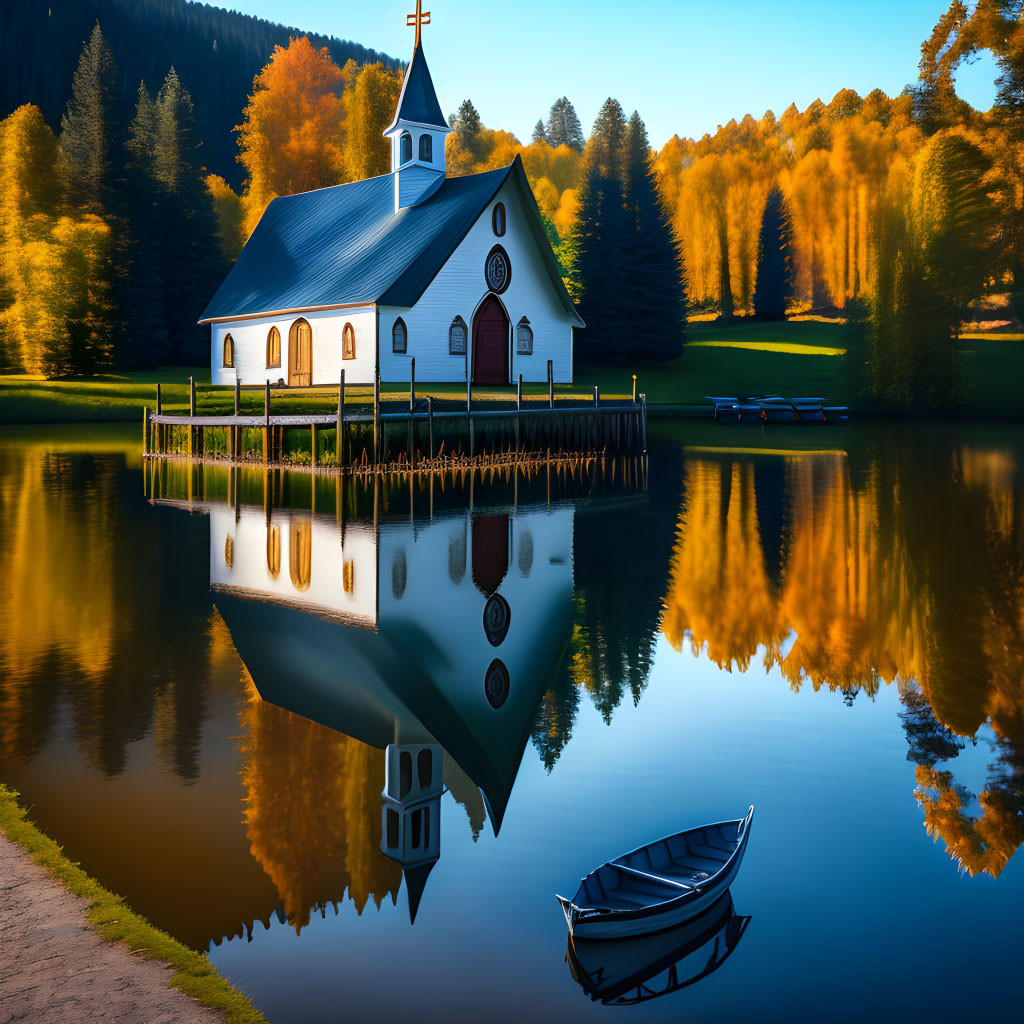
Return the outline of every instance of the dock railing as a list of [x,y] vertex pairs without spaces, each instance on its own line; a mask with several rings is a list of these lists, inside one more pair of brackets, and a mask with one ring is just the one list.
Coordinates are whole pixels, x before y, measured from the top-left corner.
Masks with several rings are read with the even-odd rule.
[[457,400],[417,396],[413,368],[407,403],[404,394],[392,399],[382,398],[379,373],[373,383],[372,403],[352,400],[342,372],[335,409],[330,412],[273,412],[273,397],[280,388],[264,384],[262,412],[241,414],[241,387],[236,384],[232,414],[203,414],[197,411],[195,378],[189,378],[189,414],[165,414],[158,384],[155,411],[144,411],[143,448],[145,457],[216,458],[270,464],[307,461],[313,467],[364,471],[398,465],[428,468],[439,460],[500,461],[559,459],[573,454],[644,453],[647,446],[646,395],[634,393],[633,399],[603,399],[595,385],[592,401],[556,400],[549,366],[548,395],[524,402],[521,374],[513,397],[474,402],[472,383],[467,385],[465,408],[460,408]]

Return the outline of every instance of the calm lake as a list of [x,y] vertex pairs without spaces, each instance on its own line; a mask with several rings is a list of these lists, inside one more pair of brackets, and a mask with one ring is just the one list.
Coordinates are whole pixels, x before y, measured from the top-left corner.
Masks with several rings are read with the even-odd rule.
[[[538,474],[371,483],[177,463],[143,467],[134,427],[0,431],[0,779],[20,791],[35,820],[93,875],[161,927],[209,957],[273,1022],[359,1020],[571,1020],[620,1014],[652,1021],[1020,1020],[1024,843],[1024,430],[1019,425],[869,422],[840,427],[722,427],[696,422],[653,427],[648,460]],[[604,860],[691,825],[740,817],[756,805],[749,848],[730,897],[700,932],[567,961],[567,926],[555,898]],[[587,991],[601,988],[632,1008],[609,1009]]]

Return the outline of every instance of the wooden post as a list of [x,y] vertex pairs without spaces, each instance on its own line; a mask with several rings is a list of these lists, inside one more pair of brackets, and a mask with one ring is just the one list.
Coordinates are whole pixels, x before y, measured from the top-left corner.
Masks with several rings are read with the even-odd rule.
[[264,408],[263,454],[264,465],[268,465],[270,450],[270,384],[268,379],[265,383]]
[[637,375],[633,373],[632,378],[632,400],[635,405],[637,401]]
[[317,466],[318,458],[318,454],[317,450],[318,442],[317,425],[313,422],[310,427],[311,431],[311,466],[314,470]]
[[521,372],[518,376],[517,391],[517,413],[515,421],[515,446],[517,458],[521,449],[521,423],[522,397],[522,386],[523,380]]
[[344,464],[344,417],[345,395],[345,370],[341,369],[336,422],[336,459],[339,470]]
[[415,405],[415,357],[412,357],[410,364],[410,391],[409,414],[407,445],[407,457],[411,468],[414,461],[414,424],[413,417]]
[[[154,433],[152,437],[153,445],[154,449],[159,453],[165,451],[165,429],[163,425],[157,424],[154,427]],[[156,389],[156,414],[161,416],[162,410],[161,385],[157,382]]]
[[188,427],[188,455],[191,459],[194,453],[195,435],[195,428],[192,421],[196,414],[196,394],[194,377],[190,376],[189,379],[190,404],[190,421]]
[[433,411],[433,400],[430,395],[427,399],[428,424],[429,459],[433,460],[434,456],[434,434]]
[[647,450],[647,421],[646,398],[645,394],[640,394],[641,408],[641,449],[645,454]]
[[553,371],[553,361],[548,359],[547,364],[548,390],[549,390],[549,409],[554,409],[554,394]]
[[149,439],[150,435],[150,430],[149,411],[148,407],[144,407],[143,414],[143,456],[149,455],[150,445]]
[[380,375],[379,368],[375,370],[374,380],[373,447],[374,465],[379,464],[380,431]]

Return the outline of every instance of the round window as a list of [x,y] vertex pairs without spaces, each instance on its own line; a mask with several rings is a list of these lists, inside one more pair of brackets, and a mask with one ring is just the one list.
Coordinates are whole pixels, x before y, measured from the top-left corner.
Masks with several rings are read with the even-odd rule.
[[485,264],[485,277],[488,287],[497,294],[505,291],[509,284],[511,273],[509,259],[503,248],[499,246],[495,246],[488,255]]

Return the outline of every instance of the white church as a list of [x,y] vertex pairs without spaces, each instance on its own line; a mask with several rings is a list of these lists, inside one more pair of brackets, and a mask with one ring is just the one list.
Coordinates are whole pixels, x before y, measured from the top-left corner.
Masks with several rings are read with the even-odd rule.
[[445,140],[450,131],[436,96],[420,40],[420,25],[430,21],[416,3],[416,40],[393,122],[384,133],[391,143],[391,173],[373,178],[273,200],[199,321],[211,327],[211,383],[218,385],[338,385],[343,370],[347,384],[370,384],[377,370],[383,382],[408,382],[414,357],[416,381],[492,385],[546,381],[548,360],[556,383],[572,382],[574,328],[584,326],[567,292],[519,156],[506,168],[463,177],[446,177]]

